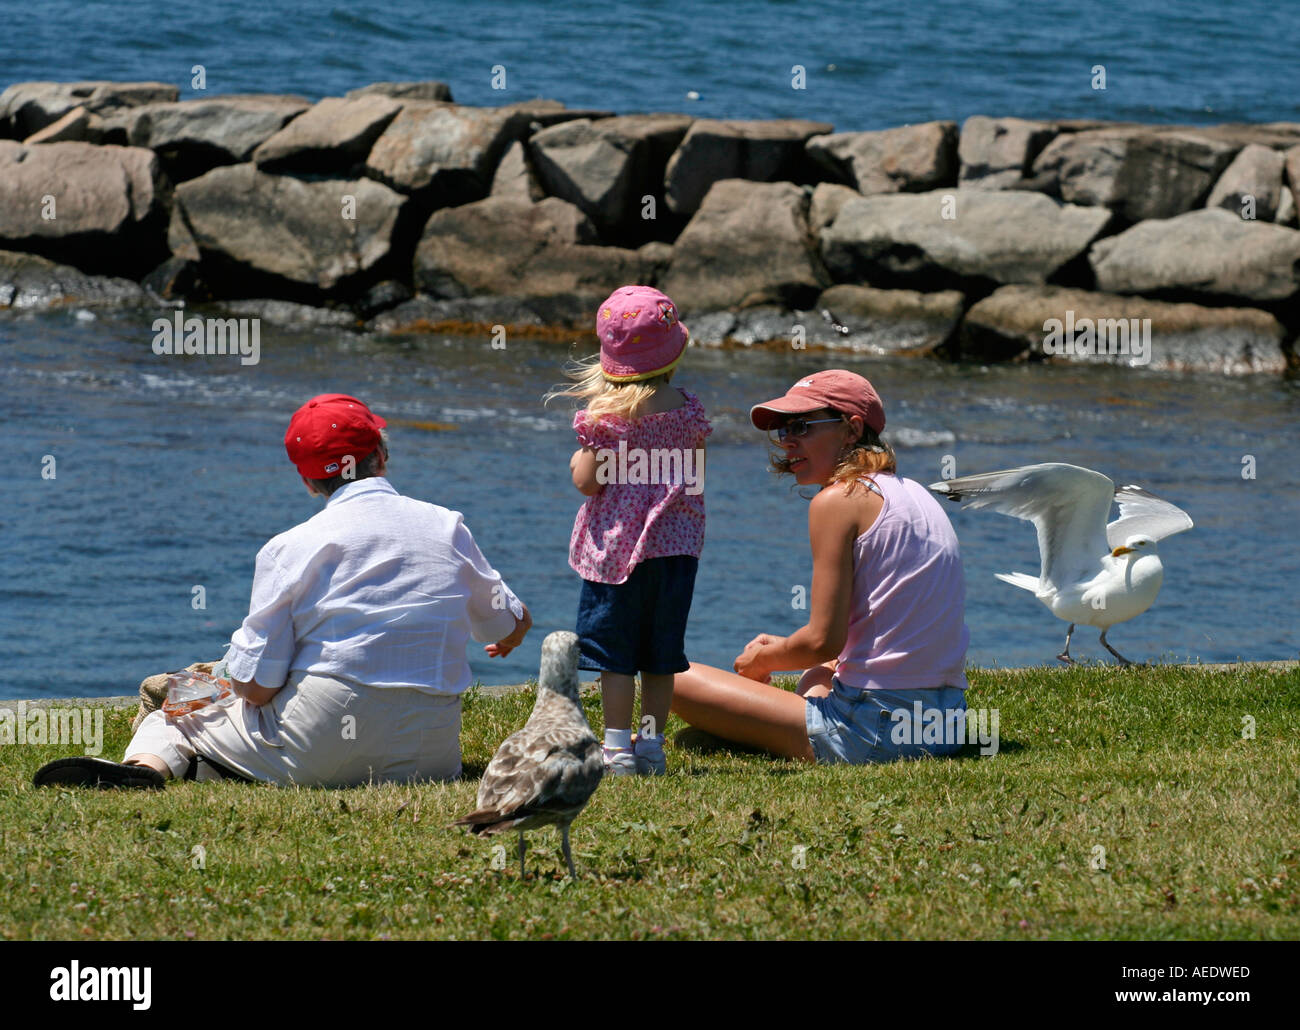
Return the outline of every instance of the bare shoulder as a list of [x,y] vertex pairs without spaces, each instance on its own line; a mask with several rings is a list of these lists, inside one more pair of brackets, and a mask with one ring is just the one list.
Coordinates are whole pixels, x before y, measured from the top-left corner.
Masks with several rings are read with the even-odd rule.
[[854,538],[866,532],[875,522],[883,508],[883,498],[864,484],[853,484],[838,482],[822,489],[810,502],[810,522],[832,531],[837,529],[852,530]]

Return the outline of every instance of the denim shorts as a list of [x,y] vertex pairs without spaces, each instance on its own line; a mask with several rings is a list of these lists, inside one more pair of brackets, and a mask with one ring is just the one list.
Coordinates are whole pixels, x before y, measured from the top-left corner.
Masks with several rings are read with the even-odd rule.
[[[952,687],[900,690],[860,690],[843,685],[837,678],[833,678],[833,692],[825,697],[806,699],[805,719],[810,743],[818,764],[860,764],[888,762],[902,759],[956,754],[966,743],[951,713],[966,710],[964,689]],[[915,705],[921,704],[919,723]]]
[[576,629],[580,641],[580,668],[631,675],[639,672],[654,675],[676,674],[690,668],[684,652],[684,637],[698,564],[697,557],[682,555],[649,559],[637,565],[623,584],[604,584],[583,580]]

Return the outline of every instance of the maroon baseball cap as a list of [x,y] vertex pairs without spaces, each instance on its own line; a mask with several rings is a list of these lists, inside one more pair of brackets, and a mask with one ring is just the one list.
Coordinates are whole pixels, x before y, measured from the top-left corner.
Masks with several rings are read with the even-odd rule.
[[882,402],[870,382],[863,377],[847,370],[834,369],[819,372],[799,380],[783,396],[753,407],[750,413],[753,424],[758,428],[765,431],[774,429],[789,416],[800,415],[826,408],[848,415],[860,415],[864,424],[878,433],[883,431],[885,420]]
[[364,403],[351,396],[340,394],[322,394],[311,399],[293,414],[285,436],[285,446],[289,457],[302,475],[310,479],[327,479],[340,474],[342,458],[350,455],[358,462],[373,453],[381,443],[380,429],[387,425],[385,420],[371,412]]

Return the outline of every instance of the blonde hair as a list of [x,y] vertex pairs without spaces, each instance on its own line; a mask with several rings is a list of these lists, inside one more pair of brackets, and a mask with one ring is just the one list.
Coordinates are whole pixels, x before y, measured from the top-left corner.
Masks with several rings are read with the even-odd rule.
[[560,397],[571,397],[581,401],[592,418],[608,415],[633,420],[639,417],[642,410],[659,388],[667,383],[673,370],[647,379],[628,382],[616,382],[606,379],[601,368],[600,355],[596,354],[589,358],[571,361],[564,371],[572,383],[557,385],[543,397],[544,404]]
[[[860,479],[881,472],[897,475],[897,457],[892,445],[882,439],[874,429],[864,425],[861,436],[842,453],[828,484],[845,483],[845,495],[850,494],[861,485]],[[783,450],[769,456],[773,471],[779,474],[791,474],[789,460]],[[846,423],[850,422],[848,416],[831,408],[827,410],[838,416]]]

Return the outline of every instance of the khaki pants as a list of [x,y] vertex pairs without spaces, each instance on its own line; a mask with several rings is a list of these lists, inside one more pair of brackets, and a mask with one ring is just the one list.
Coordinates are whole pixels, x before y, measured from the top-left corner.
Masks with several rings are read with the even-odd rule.
[[455,779],[461,772],[459,741],[461,705],[459,696],[433,695],[410,689],[374,688],[294,671],[285,685],[266,706],[251,706],[241,699],[226,707],[211,706],[172,720],[159,710],[146,716],[127,747],[126,758],[150,753],[163,759],[176,777],[183,776],[196,753],[250,778],[285,785],[350,787],[373,782]]

